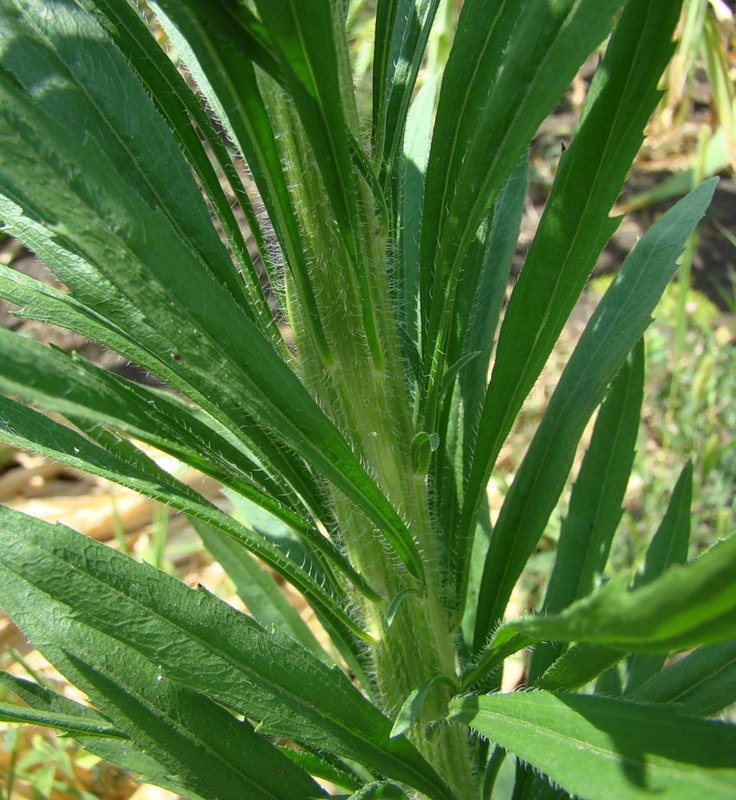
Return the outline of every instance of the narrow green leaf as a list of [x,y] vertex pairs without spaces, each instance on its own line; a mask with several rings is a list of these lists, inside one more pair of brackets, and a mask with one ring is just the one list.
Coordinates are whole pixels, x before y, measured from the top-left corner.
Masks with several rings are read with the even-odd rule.
[[[441,501],[439,517],[448,536],[447,548],[450,554],[450,592],[456,591],[463,581],[469,579],[464,567],[470,561],[473,538],[455,539],[465,486],[477,442],[478,422],[487,385],[490,360],[518,237],[527,187],[528,160],[525,154],[497,199],[469,250],[463,266],[463,291],[458,297],[455,314],[454,334],[448,345],[448,358],[462,360],[461,353],[479,353],[463,367],[458,377],[458,395],[448,394],[444,400],[443,421],[447,419],[445,452],[437,454],[435,479],[438,487],[437,494]],[[452,373],[449,369],[441,381],[441,389]],[[456,599],[451,596],[451,605],[456,605]],[[454,436],[447,435],[454,429]]]
[[472,0],[463,4],[453,46],[444,75],[427,174],[421,242],[421,297],[423,320],[423,359],[428,378],[427,414],[432,420],[433,385],[440,380],[445,365],[442,357],[453,315],[461,265],[482,220],[524,152],[542,120],[550,112],[583,61],[608,33],[621,0],[606,0],[594,4],[572,0],[551,4],[545,0],[523,3],[498,3],[491,6],[484,0]]
[[[31,682],[0,672],[0,686],[16,694],[20,699],[34,710],[47,713],[51,716],[58,714],[74,717],[73,725],[61,727],[70,732],[84,749],[111,763],[116,764],[139,774],[143,782],[152,783],[177,793],[181,789],[167,779],[167,771],[154,759],[144,753],[124,734],[116,729],[112,739],[97,735],[86,735],[78,722],[79,718],[88,725],[96,721],[101,727],[105,725],[110,727],[111,723],[98,712],[89,706],[84,706],[64,696],[43,688]],[[197,800],[198,795],[192,795],[193,800]],[[52,724],[50,720],[43,724]],[[28,719],[23,721],[32,722]]]
[[436,96],[439,88],[437,79],[430,79],[419,90],[411,105],[407,118],[402,157],[400,161],[400,178],[403,189],[399,196],[398,209],[399,216],[398,241],[399,256],[398,263],[398,289],[400,300],[400,319],[408,341],[408,347],[414,348],[419,340],[419,261],[420,249],[419,232],[421,228],[422,202],[427,162],[429,157],[429,148]]
[[[148,565],[136,563],[119,553],[61,526],[53,527],[6,509],[0,511],[3,546],[0,557],[3,571],[10,577],[7,590],[0,588],[0,601],[24,628],[46,622],[37,599],[25,614],[25,599],[31,591],[67,610],[57,612],[62,627],[79,626],[80,638],[87,637],[92,649],[96,637],[124,648],[158,673],[186,687],[174,692],[199,692],[259,723],[259,731],[348,757],[438,797],[447,798],[447,792],[432,769],[406,740],[390,740],[391,722],[357,690],[338,668],[330,668],[287,636],[264,631],[258,624],[203,590],[192,590]],[[117,717],[108,716],[125,731]]]
[[[10,569],[4,561],[0,564],[2,604],[37,648],[125,734],[166,768],[169,780],[184,790],[190,789],[205,798],[236,797],[244,792],[260,798],[291,800],[295,797],[316,797],[324,795],[310,777],[290,762],[265,738],[255,733],[247,722],[242,722],[213,702],[167,679],[158,668],[122,642],[105,635],[75,619],[76,611],[28,583]],[[7,533],[7,514],[3,514],[3,540]],[[115,616],[114,606],[107,609],[107,615]],[[35,526],[26,525],[26,533]]]
[[[679,15],[680,2],[664,3],[650,0],[627,4],[589,90],[583,114],[569,147],[563,154],[542,220],[507,308],[501,328],[492,377],[479,425],[472,471],[469,477],[458,536],[461,542],[474,529],[475,519],[496,459],[523,402],[542,369],[604,245],[619,223],[608,216],[642,141],[644,127],[658,101],[657,82],[672,52],[671,36]],[[602,19],[608,13],[596,3],[576,3],[579,15],[600,13]],[[539,24],[535,15],[529,15],[529,25]]]
[[[209,0],[162,0],[149,4],[213,110],[244,157],[258,189],[286,259],[286,264],[293,276],[308,314],[310,329],[321,357],[325,363],[331,363],[332,358],[320,321],[303,246],[281,161],[275,133],[264,104],[255,70],[250,40],[242,35],[251,18],[242,4],[213,5]],[[232,14],[240,20],[233,22]]]
[[453,718],[465,723],[538,769],[570,793],[591,800],[631,800],[655,795],[667,800],[691,800],[696,797],[731,799],[736,789],[736,726],[701,720],[677,714],[669,708],[592,696],[539,692],[460,698],[452,701]]
[[410,693],[400,708],[390,734],[392,739],[402,735],[419,720],[426,700],[433,688],[441,683],[449,684],[454,690],[455,686],[446,676],[437,676],[425,681]]
[[624,658],[625,653],[600,645],[583,643],[574,645],[566,651],[535,681],[535,685],[540,688],[552,691],[570,691],[586,685],[617,664]]
[[384,630],[387,631],[391,628],[396,615],[402,604],[412,594],[416,595],[415,589],[404,589],[397,594],[392,600],[386,612],[384,620]]
[[99,722],[85,719],[74,715],[69,715],[59,712],[42,711],[11,703],[0,703],[0,720],[7,722],[30,724],[60,729],[71,736],[88,735],[123,738],[119,731],[108,723],[104,721]]
[[90,735],[124,739],[126,737],[106,719],[93,709],[75,702],[55,692],[43,688],[32,682],[17,678],[7,673],[0,673],[0,687],[16,695],[24,701],[25,705],[5,702],[0,703],[0,718],[6,721],[17,722],[59,728],[72,735]]
[[220,184],[219,178],[200,140],[200,134],[210,148],[246,216],[249,231],[256,241],[261,259],[273,284],[275,279],[259,222],[249,197],[232,162],[222,139],[200,103],[172,61],[155,40],[138,10],[125,0],[82,0],[81,4],[99,23],[123,54],[175,135],[198,178],[222,226],[242,275],[242,282],[231,269],[222,276],[233,295],[244,299],[243,307],[247,310],[250,302],[260,315],[263,330],[271,334],[277,344],[281,339],[243,235],[229,202]]
[[8,393],[44,408],[110,427],[127,435],[136,437],[174,455],[263,507],[297,531],[328,558],[333,558],[336,565],[361,591],[372,592],[363,579],[334,544],[319,532],[296,496],[267,474],[244,453],[185,408],[162,395],[96,368],[79,358],[70,358],[64,353],[18,337],[0,329],[0,351],[8,354],[0,384]]
[[534,616],[500,625],[472,669],[464,675],[463,686],[469,687],[511,654],[529,645],[541,642],[580,642],[594,647],[581,646],[558,660],[538,681],[546,687],[574,688],[587,682],[628,652],[654,654],[687,649],[702,644],[726,641],[736,630],[736,535],[715,545],[697,559],[684,567],[674,566],[652,582],[632,590],[627,587],[625,579],[613,580],[589,596],[573,604],[557,616]]
[[708,716],[716,713],[736,702],[736,640],[717,644],[700,647],[667,667],[630,693],[631,699],[644,702],[675,703],[682,712],[696,716]]
[[736,634],[736,534],[717,543],[695,560],[684,566],[673,566],[658,578],[643,586],[629,591],[624,580],[614,579],[588,597],[574,604],[557,616],[537,616],[505,624],[495,634],[491,648],[497,647],[520,634],[521,639],[528,637],[528,642],[549,640],[585,642],[602,645],[625,652],[657,653],[688,649],[698,645],[725,641]]
[[358,790],[363,781],[347,769],[347,765],[334,758],[329,758],[328,754],[324,753],[317,755],[305,750],[297,750],[292,747],[280,746],[281,752],[288,758],[314,777],[322,778],[338,786],[353,790]]
[[[571,494],[568,514],[561,527],[554,568],[550,577],[541,613],[555,614],[592,591],[597,577],[603,574],[612,541],[623,512],[622,505],[634,459],[644,387],[644,343],[641,339],[616,379],[598,414],[592,436]],[[535,650],[530,671],[532,681],[549,667],[560,653],[559,647],[552,644],[543,644]]]
[[308,13],[294,0],[256,0],[256,6],[273,42],[289,91],[319,164],[327,193],[349,253],[355,257],[358,251],[357,237],[358,233],[356,182],[350,150],[350,109],[345,107],[347,94],[339,83],[346,78],[344,59],[346,55],[345,32],[334,17],[333,4],[327,0],[312,0]]
[[428,38],[439,4],[438,0],[379,0],[376,12],[374,58],[373,63],[372,149],[376,162],[381,164],[381,171],[385,176],[383,183],[387,189],[395,167],[395,162],[404,136],[407,114]]
[[676,262],[688,237],[703,214],[711,198],[715,185],[713,181],[703,184],[660,218],[633,250],[590,320],[560,379],[543,419],[519,469],[496,522],[487,557],[481,590],[475,640],[476,648],[481,647],[495,624],[503,615],[510,593],[539,538],[564,486],[578,443],[589,418],[651,320],[651,314],[663,290],[676,268]]
[[3,329],[0,333],[0,352],[6,355],[0,379],[0,386],[8,394],[51,411],[73,414],[104,425],[152,445],[178,458],[265,507],[297,529],[309,528],[308,514],[304,508],[299,509],[299,499],[266,473],[245,454],[184,406],[157,392],[95,367],[82,359],[18,336]]
[[[690,532],[693,468],[690,460],[683,469],[672,493],[666,513],[647,550],[643,570],[634,577],[633,588],[645,585],[663,574],[666,569],[675,564],[684,564],[687,560]],[[625,693],[629,693],[644,683],[660,670],[665,661],[665,654],[655,655],[638,654],[629,659]]]
[[115,442],[113,453],[109,441],[106,449],[93,443],[75,431],[7,398],[0,397],[0,439],[16,446],[26,448],[79,469],[105,478],[183,511],[237,539],[250,551],[273,567],[328,615],[360,636],[365,636],[350,617],[343,611],[341,602],[323,586],[266,540],[250,531],[184,484],[163,470],[141,452],[122,440]]
[[383,800],[407,800],[407,796],[403,790],[394,784],[383,782],[374,782],[363,787],[351,795],[346,800]]
[[[75,137],[86,138],[90,144],[107,153],[116,172],[125,176],[126,183],[148,205],[159,209],[188,251],[237,297],[243,298],[242,286],[225,249],[218,238],[199,190],[172,136],[132,71],[98,24],[73,3],[55,3],[51,14],[46,2],[19,3],[9,0],[0,11],[0,25],[5,33],[0,59],[39,106]],[[126,103],[119,102],[120,97],[126,97]]]
[[[86,301],[97,309],[105,310],[109,302],[116,308],[116,317],[128,323],[125,327],[120,327],[70,296],[0,264],[0,295],[22,307],[15,316],[52,323],[80,333],[108,347],[165,381],[172,388],[193,400],[231,434],[229,439],[247,443],[248,452],[257,454],[258,460],[269,473],[288,483],[324,522],[327,511],[312,477],[291,449],[280,448],[255,423],[245,410],[227,397],[193,385],[190,377],[180,375],[180,363],[170,357],[172,345],[147,321],[140,319],[134,306],[85,261],[65,250],[43,226],[26,218],[18,205],[0,196],[0,217],[67,285],[80,288],[83,293],[94,292]],[[170,355],[157,357],[151,349]]]

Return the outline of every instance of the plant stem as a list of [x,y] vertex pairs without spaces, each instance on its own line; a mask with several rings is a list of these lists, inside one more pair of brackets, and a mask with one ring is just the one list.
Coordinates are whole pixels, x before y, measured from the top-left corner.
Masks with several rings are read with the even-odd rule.
[[[406,367],[400,353],[397,309],[390,289],[386,259],[386,231],[370,187],[355,170],[357,200],[363,221],[356,252],[348,253],[335,226],[324,186],[305,134],[292,108],[275,87],[269,96],[282,133],[279,141],[292,179],[291,189],[298,214],[320,321],[331,354],[328,363],[316,349],[298,286],[285,275],[287,306],[297,348],[301,378],[350,443],[406,523],[421,554],[426,574],[424,588],[410,575],[368,518],[337,490],[331,494],[340,539],[353,565],[381,597],[376,603],[355,592],[353,598],[362,624],[376,642],[370,649],[372,676],[382,710],[393,719],[410,693],[422,684],[441,675],[447,679],[434,684],[417,723],[406,734],[451,788],[453,799],[470,800],[477,797],[467,733],[461,726],[428,724],[443,717],[457,682],[454,637],[443,600],[441,567],[444,556],[430,510],[426,474],[414,471],[410,446],[416,433]],[[393,601],[402,596],[389,627],[386,618]],[[366,324],[366,307],[370,307],[371,329]],[[381,358],[376,360],[376,345],[380,346]]]

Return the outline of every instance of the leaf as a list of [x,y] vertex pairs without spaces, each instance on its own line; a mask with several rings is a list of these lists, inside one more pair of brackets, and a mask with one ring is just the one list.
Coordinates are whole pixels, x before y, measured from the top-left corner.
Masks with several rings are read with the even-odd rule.
[[373,66],[372,147],[375,161],[381,164],[381,171],[385,176],[383,183],[386,190],[397,166],[396,161],[403,140],[409,106],[429,35],[439,4],[438,0],[379,0],[376,13]]
[[723,710],[736,701],[736,640],[700,647],[679,660],[675,661],[645,683],[626,693],[632,700],[661,703],[675,703],[682,712],[696,716],[709,716]]
[[540,676],[536,679],[535,684],[538,688],[554,691],[569,691],[586,685],[619,663],[626,655],[622,652],[608,647],[595,644],[582,643],[574,645],[567,650]]
[[669,708],[594,696],[537,692],[459,698],[451,702],[452,719],[463,722],[541,771],[567,791],[589,800],[627,800],[655,795],[667,800],[691,800],[696,797],[731,799],[736,789],[736,726],[679,715]]
[[[666,513],[647,549],[643,570],[634,578],[633,588],[645,585],[663,574],[673,564],[684,564],[687,560],[690,533],[693,469],[690,460],[683,469],[671,496]],[[627,694],[645,682],[660,670],[665,660],[665,655],[650,656],[639,654],[631,658],[628,665],[626,687]]]
[[421,199],[423,195],[431,132],[434,116],[434,109],[438,88],[438,79],[429,79],[418,91],[412,103],[407,117],[402,156],[400,160],[400,178],[404,191],[400,193],[398,204],[399,222],[397,235],[400,256],[398,262],[398,289],[400,300],[399,314],[402,328],[407,331],[408,347],[414,349],[419,338],[419,254],[422,206]]
[[272,566],[298,588],[318,607],[358,635],[362,635],[355,622],[342,611],[339,600],[298,566],[265,540],[238,523],[189,487],[167,473],[141,452],[123,440],[107,443],[107,448],[99,447],[75,431],[7,398],[0,397],[0,439],[26,449],[32,449],[41,454],[92,474],[106,478],[187,513],[241,541],[245,547]]
[[238,35],[244,27],[248,28],[252,18],[242,4],[214,4],[206,0],[162,0],[149,4],[214,112],[245,159],[262,199],[304,306],[315,345],[324,363],[331,363],[332,358],[319,317],[301,237],[283,169],[275,134],[263,100],[256,75],[249,38]]
[[624,579],[614,579],[597,591],[574,604],[557,616],[534,616],[500,625],[474,666],[463,677],[463,687],[469,688],[508,656],[532,644],[549,641],[583,643],[564,655],[537,680],[545,688],[575,688],[586,683],[608,667],[619,661],[624,653],[666,653],[673,650],[684,650],[702,644],[727,641],[736,631],[736,535],[715,545],[697,559],[684,567],[675,566],[648,584],[629,590]]
[[504,624],[497,630],[488,649],[489,653],[513,641],[517,649],[536,641],[573,641],[601,645],[624,652],[658,653],[688,649],[701,644],[723,642],[736,634],[736,534],[717,543],[695,560],[684,566],[673,566],[658,578],[643,586],[629,591],[624,580],[613,579],[599,590],[574,604],[557,616],[536,616]]
[[[289,762],[268,740],[254,732],[248,722],[242,722],[213,702],[167,679],[158,668],[124,643],[92,629],[77,620],[75,611],[22,579],[7,566],[7,559],[2,559],[0,591],[3,606],[20,625],[33,644],[125,734],[146,753],[165,767],[169,781],[186,792],[190,789],[205,798],[234,797],[245,791],[264,798],[318,797],[322,793],[308,775]],[[40,529],[41,523],[35,521],[20,528],[19,533]],[[7,538],[9,512],[3,511],[3,539]]]
[[[210,414],[222,433],[228,422],[222,408],[228,406],[227,398],[218,397],[219,403],[212,402],[216,396],[204,394],[174,370],[179,363],[169,356],[160,358],[150,352],[151,341],[156,341],[160,352],[172,348],[152,327],[136,318],[136,310],[87,263],[60,247],[44,227],[25,218],[20,207],[0,196],[0,215],[47,265],[69,285],[80,284],[85,292],[91,286],[100,292],[88,300],[96,308],[104,308],[111,296],[119,313],[124,310],[128,325],[125,330],[69,296],[0,264],[0,295],[23,307],[15,316],[49,322],[73,330],[109,347],[167,382],[170,387],[191,398]],[[320,514],[326,512],[314,483],[292,451],[284,452],[240,409],[236,436],[229,430],[230,440],[248,441],[248,451],[257,453],[261,465],[297,491],[314,512]],[[18,340],[12,339],[13,351],[19,346]],[[81,282],[79,276],[91,276]],[[233,466],[243,459],[236,458]]]
[[484,0],[473,0],[463,4],[452,49],[443,78],[427,173],[421,241],[421,301],[423,320],[423,362],[429,377],[427,409],[427,429],[433,428],[432,385],[441,379],[445,340],[454,315],[455,298],[462,262],[485,214],[518,163],[534,133],[572,79],[579,66],[610,30],[619,1],[613,0],[591,4],[569,0],[553,4],[547,2],[501,3],[491,6]]
[[[495,461],[524,400],[541,371],[601,251],[618,224],[608,216],[643,139],[643,129],[658,101],[657,82],[672,52],[671,34],[679,16],[679,3],[650,2],[627,3],[590,88],[583,114],[569,147],[563,153],[542,220],[506,310],[499,337],[492,377],[478,426],[476,449],[457,536],[461,542],[471,534]],[[597,4],[577,4],[581,16],[594,13]],[[539,24],[532,14],[528,24]]]
[[345,107],[347,94],[340,82],[346,79],[345,68],[346,48],[344,29],[339,29],[329,0],[313,0],[307,13],[293,0],[256,0],[256,6],[274,44],[286,84],[316,157],[340,232],[351,256],[356,257],[358,250],[358,228],[356,183],[350,151],[350,125],[348,115],[355,111]]
[[[203,695],[258,722],[260,732],[289,739],[354,760],[444,799],[448,793],[432,769],[406,740],[390,740],[391,721],[366,700],[339,669],[329,667],[289,637],[264,631],[258,624],[203,590],[193,590],[146,564],[138,564],[123,555],[66,528],[34,521],[8,509],[0,509],[2,540],[0,563],[8,581],[0,584],[0,601],[30,637],[48,636],[55,647],[65,647],[79,659],[113,646],[124,648],[136,664],[150,665],[155,673],[176,682],[171,689],[174,695],[197,693],[198,704]],[[69,626],[80,631],[73,648],[67,639],[57,639]],[[47,616],[59,617],[50,631],[44,634]],[[100,691],[113,690],[106,677],[100,676]],[[84,669],[83,680],[96,681],[98,676]],[[99,708],[127,733],[118,718]],[[48,602],[55,610],[42,613]],[[33,594],[33,604],[24,600]]]
[[451,688],[455,688],[454,684],[445,676],[440,675],[425,681],[409,694],[399,710],[390,734],[392,739],[403,735],[413,725],[419,721],[426,699],[434,687],[441,683],[449,684]]
[[387,800],[407,800],[407,796],[403,790],[394,784],[383,782],[372,782],[351,795],[347,800],[378,800],[379,798]]
[[[181,790],[167,779],[167,771],[154,759],[140,751],[133,742],[93,708],[82,705],[64,696],[22,679],[0,672],[0,686],[15,694],[27,704],[23,707],[17,706],[12,709],[17,720],[34,724],[37,720],[29,715],[21,717],[24,712],[47,715],[42,724],[58,727],[71,734],[84,749],[110,762],[138,773],[143,782],[152,783],[174,792]],[[106,726],[112,738],[96,734],[92,735],[84,732],[86,728],[94,728],[95,724],[100,731]]]
[[[622,505],[634,459],[644,387],[644,343],[641,339],[630,358],[616,378],[598,414],[590,442],[571,493],[568,515],[562,524],[554,566],[548,585],[541,613],[555,614],[592,591],[597,577],[603,574],[612,541],[623,512]],[[535,650],[530,670],[530,678],[533,682],[560,654],[559,648],[552,644],[542,644]]]
[[[251,202],[222,139],[200,103],[172,61],[155,40],[138,10],[124,0],[83,0],[80,4],[97,20],[126,58],[181,145],[188,161],[194,170],[224,230],[243,279],[239,279],[234,270],[227,270],[222,276],[233,295],[244,299],[243,306],[247,312],[251,303],[260,315],[263,330],[270,333],[277,344],[281,338],[239,225],[222,188],[217,174],[200,140],[200,135],[205,139],[246,216],[248,227],[259,249],[259,254],[273,285],[274,276],[260,226]],[[268,63],[265,56],[260,63]]]
[[266,508],[299,530],[311,528],[305,508],[298,509],[299,501],[281,482],[273,479],[243,452],[196,415],[194,407],[187,408],[162,394],[93,366],[81,358],[18,336],[3,329],[0,333],[0,352],[7,354],[0,377],[0,386],[6,393],[59,413],[73,413],[90,421],[102,424],[154,446],[202,471]]
[[673,272],[686,240],[703,214],[714,190],[714,182],[703,184],[659,219],[632,251],[591,318],[560,379],[541,423],[518,471],[497,520],[488,552],[480,594],[475,637],[476,648],[482,646],[492,628],[502,616],[512,589],[539,538],[564,486],[579,441],[587,421],[651,320],[651,313]]
[[27,705],[4,702],[0,703],[0,719],[12,722],[24,722],[28,724],[59,728],[73,735],[90,735],[125,739],[126,737],[105,718],[93,709],[75,702],[55,692],[43,688],[32,682],[17,678],[7,673],[0,673],[0,686],[21,698]]
[[[300,453],[368,514],[414,576],[422,576],[422,563],[413,539],[395,509],[367,474],[348,444],[265,337],[217,281],[198,251],[193,252],[170,215],[163,213],[149,187],[145,192],[129,177],[126,164],[119,164],[120,137],[106,141],[104,150],[84,134],[84,123],[99,124],[97,106],[75,118],[75,129],[68,130],[6,77],[0,81],[0,115],[6,117],[0,133],[4,156],[0,180],[13,190],[13,200],[32,210],[35,223],[45,222],[72,253],[82,253],[95,274],[89,275],[69,271],[62,277],[82,300],[90,293],[90,305],[120,328],[129,328],[162,360],[170,359],[176,365],[174,371],[203,395],[219,400],[206,406],[213,414],[230,417],[229,428],[240,433],[249,416],[290,450]],[[149,110],[169,135],[144,93],[138,105]],[[15,186],[30,187],[34,197],[24,199]],[[104,296],[88,285],[99,277]],[[207,303],[192,304],[191,297],[207,298]],[[157,320],[152,337],[147,319]],[[78,180],[80,163],[85,165],[84,178]]]

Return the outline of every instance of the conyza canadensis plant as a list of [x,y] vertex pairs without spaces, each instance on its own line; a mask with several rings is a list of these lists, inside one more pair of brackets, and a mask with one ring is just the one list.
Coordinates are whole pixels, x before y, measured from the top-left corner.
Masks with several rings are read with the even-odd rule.
[[[3,508],[0,514],[0,604],[39,651],[90,700],[84,706],[35,683],[4,673],[0,717],[57,727],[90,751],[189,798],[303,800],[326,797],[479,800],[486,798],[733,798],[736,791],[736,726],[712,718],[736,699],[736,537],[725,539],[688,564],[692,467],[686,463],[636,575],[615,575],[606,565],[633,459],[643,388],[643,335],[654,308],[714,190],[704,183],[660,217],[633,249],[581,335],[493,521],[485,494],[502,448],[603,248],[621,221],[610,215],[659,97],[658,82],[670,58],[681,3],[674,0],[464,0],[438,12],[439,0],[157,0],[140,9],[128,0],[0,0],[0,215],[4,228],[47,264],[68,292],[0,266],[0,292],[23,318],[48,321],[92,339],[156,377],[165,389],[137,385],[76,355],[0,330],[0,439],[129,487],[187,515],[233,580],[249,614],[71,530]],[[591,53],[599,59],[579,122],[562,156],[538,230],[505,304],[526,189],[529,143]],[[510,596],[562,496],[584,428],[595,414],[594,429],[575,480],[540,608],[521,618],[505,618]],[[231,515],[158,466],[145,445],[165,452],[220,483],[233,503]],[[373,12],[371,73],[353,76],[351,25]],[[501,691],[504,660],[526,651],[525,691]],[[321,636],[287,604],[274,575],[301,593],[320,624]]]

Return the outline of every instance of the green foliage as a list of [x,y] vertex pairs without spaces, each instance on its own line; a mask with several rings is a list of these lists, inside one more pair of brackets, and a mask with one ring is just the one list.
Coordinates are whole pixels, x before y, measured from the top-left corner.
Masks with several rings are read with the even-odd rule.
[[[490,520],[485,493],[500,452],[603,248],[620,221],[609,216],[659,97],[656,85],[671,57],[680,4],[641,0],[464,1],[452,38],[452,8],[431,0],[379,0],[376,6],[370,110],[354,86],[348,29],[371,9],[340,1],[159,0],[146,6],[188,73],[184,78],[129,0],[0,1],[0,220],[69,287],[64,293],[0,265],[0,291],[27,318],[53,322],[97,341],[157,376],[168,388],[157,391],[109,374],[80,358],[0,330],[0,438],[134,489],[187,514],[249,608],[249,615],[62,526],[0,509],[0,603],[34,644],[91,702],[85,707],[34,683],[4,675],[0,718],[58,727],[95,754],[191,797],[489,799],[506,753],[516,757],[516,797],[726,797],[736,789],[735,727],[706,719],[734,701],[735,537],[726,538],[689,564],[693,466],[685,463],[637,576],[609,575],[642,411],[645,329],[714,190],[704,183],[667,212],[639,242],[606,292],[570,358],[496,519]],[[608,42],[519,279],[502,309],[526,191],[528,144],[583,62]],[[574,484],[541,612],[504,622],[508,601],[561,499],[587,425],[595,415],[594,431]],[[217,480],[233,502],[227,514],[157,465],[135,442],[154,446]],[[504,658],[530,647],[529,692],[499,692]],[[327,634],[324,642],[299,618],[264,565],[303,595]],[[250,253],[232,203],[245,215],[254,245]],[[246,187],[237,168],[242,155],[253,181]]]

